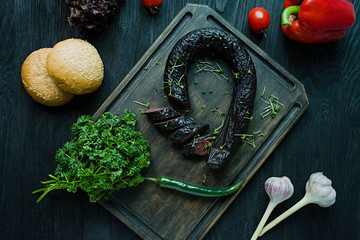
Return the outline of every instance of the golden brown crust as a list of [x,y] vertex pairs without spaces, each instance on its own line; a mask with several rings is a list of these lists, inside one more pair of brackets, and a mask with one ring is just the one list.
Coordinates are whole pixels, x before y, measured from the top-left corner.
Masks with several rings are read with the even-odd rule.
[[91,93],[98,89],[102,82],[104,74],[104,69],[102,61],[95,47],[83,40],[79,39],[67,39],[56,44],[48,56],[46,65],[47,67],[48,73],[55,82],[57,86],[70,93],[78,95],[82,94]]
[[51,79],[47,72],[46,65],[46,61],[48,54],[52,49],[50,48],[42,48],[30,54],[25,60],[22,66],[21,71],[21,76],[23,84],[25,89],[28,93],[35,101],[48,106],[59,106],[64,104],[68,102],[72,99],[74,95],[67,92],[63,90],[56,86],[55,82]]

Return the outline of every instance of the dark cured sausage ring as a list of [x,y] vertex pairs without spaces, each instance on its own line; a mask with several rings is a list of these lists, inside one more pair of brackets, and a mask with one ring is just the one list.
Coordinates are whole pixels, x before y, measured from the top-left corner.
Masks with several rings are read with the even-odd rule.
[[191,139],[192,138],[197,134],[200,134],[204,132],[210,127],[209,124],[193,123],[195,124],[190,124],[183,127],[177,130],[169,136],[169,139],[174,142],[177,143],[184,143]]
[[149,109],[145,111],[144,112],[152,122],[157,122],[164,121],[177,117],[181,115],[178,111],[171,107],[161,107],[163,108],[159,108]]
[[211,146],[215,140],[213,137],[215,136],[211,134],[210,134],[208,135],[207,135],[196,138],[193,140],[184,144],[184,149],[182,150],[182,154],[185,156],[190,157],[194,156],[198,157],[201,156],[205,156],[209,155],[209,151],[211,147]]
[[190,124],[194,124],[195,122],[196,121],[192,118],[187,116],[181,116],[165,121],[153,124],[161,130],[165,132],[176,130]]
[[222,166],[232,155],[242,142],[240,137],[235,136],[236,133],[246,133],[249,124],[248,113],[252,112],[256,91],[256,74],[254,65],[250,56],[239,38],[228,32],[213,28],[206,28],[190,32],[181,38],[174,46],[168,57],[164,73],[164,90],[168,98],[188,108],[191,108],[189,97],[187,78],[187,69],[194,56],[200,51],[207,50],[214,53],[228,63],[234,73],[233,79],[234,83],[232,101],[221,132],[214,143],[212,145],[207,162],[211,168],[216,169]]

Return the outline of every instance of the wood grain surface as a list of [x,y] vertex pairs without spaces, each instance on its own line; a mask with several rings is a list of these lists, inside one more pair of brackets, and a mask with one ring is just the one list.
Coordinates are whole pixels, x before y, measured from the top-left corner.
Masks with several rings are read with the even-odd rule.
[[[311,45],[294,42],[284,36],[279,25],[283,1],[233,1],[219,0],[163,1],[162,14],[155,16],[148,14],[140,1],[127,0],[115,22],[99,35],[83,35],[77,29],[71,30],[66,19],[70,12],[61,0],[47,1],[33,0],[29,1],[3,0],[0,4],[0,34],[1,38],[0,59],[0,177],[1,189],[0,208],[1,218],[0,237],[6,239],[140,239],[137,234],[98,204],[90,204],[83,193],[72,194],[62,191],[52,193],[38,204],[31,192],[41,186],[40,181],[55,169],[54,154],[59,147],[72,138],[70,128],[78,116],[85,114],[93,115],[144,54],[186,3],[206,4],[217,11],[225,19],[299,80],[304,85],[309,97],[310,107],[215,224],[211,228],[204,239],[250,239],[268,203],[268,199],[263,186],[268,177],[286,175],[291,179],[295,189],[293,197],[276,208],[270,218],[276,217],[300,199],[305,193],[304,185],[312,172],[321,171],[332,180],[337,194],[337,201],[334,206],[325,209],[315,205],[307,206],[264,235],[261,239],[360,239],[360,217],[358,207],[360,200],[359,184],[360,154],[360,115],[359,102],[360,98],[359,27],[358,22],[349,30],[345,38],[337,42]],[[60,107],[46,107],[34,102],[27,94],[21,83],[20,70],[22,63],[31,52],[44,47],[51,47],[58,42],[71,37],[86,39],[98,49],[105,66],[105,76],[103,84],[95,93],[76,97],[67,105]],[[256,6],[266,7],[272,19],[266,38],[252,34],[247,23],[247,13]],[[359,14],[359,0],[353,0],[355,11]]]

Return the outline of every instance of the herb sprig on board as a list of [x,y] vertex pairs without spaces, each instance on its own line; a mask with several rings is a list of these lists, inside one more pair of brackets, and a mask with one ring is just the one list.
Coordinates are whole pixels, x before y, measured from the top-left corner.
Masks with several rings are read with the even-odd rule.
[[269,94],[267,100],[264,99],[265,89],[265,87],[260,97],[263,102],[267,104],[268,105],[264,108],[262,113],[261,114],[261,118],[263,119],[269,115],[271,115],[272,118],[274,118],[280,109],[280,108],[284,106],[279,100],[279,98],[272,94]]
[[75,193],[79,188],[88,194],[90,202],[95,202],[103,198],[107,199],[114,191],[129,187],[136,186],[145,180],[140,172],[144,168],[150,166],[150,154],[148,150],[149,144],[143,137],[139,131],[135,130],[136,119],[134,112],[125,109],[123,117],[106,112],[95,122],[90,116],[80,116],[72,128],[72,133],[75,137],[73,141],[65,143],[63,147],[56,153],[55,159],[58,164],[54,174],[49,174],[50,180],[42,182],[45,187],[35,191],[33,193],[43,192],[36,202],[38,202],[50,191],[62,189]]
[[205,58],[206,59],[195,59],[195,64],[196,64],[198,69],[194,72],[195,76],[195,78],[194,83],[197,84],[198,83],[197,78],[197,74],[201,72],[210,72],[214,74],[217,78],[221,80],[224,79],[227,81],[231,80],[230,79],[224,75],[224,69],[220,67],[220,65],[219,64],[215,62],[216,66],[214,67],[209,59]]
[[258,132],[254,132],[251,134],[235,134],[233,135],[241,137],[243,143],[249,144],[250,145],[254,147],[254,148],[256,147],[255,142],[255,138],[259,136],[265,136],[263,135],[265,134],[260,131],[256,131]]

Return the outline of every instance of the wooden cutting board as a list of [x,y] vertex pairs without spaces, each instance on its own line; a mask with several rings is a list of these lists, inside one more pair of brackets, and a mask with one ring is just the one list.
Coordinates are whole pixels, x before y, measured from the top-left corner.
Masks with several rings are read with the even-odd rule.
[[[206,175],[206,185],[213,187],[224,187],[238,181],[243,181],[243,188],[307,108],[309,104],[307,96],[302,84],[253,43],[221,17],[218,13],[206,6],[188,4],[179,13],[103,104],[95,114],[93,118],[97,119],[103,112],[107,111],[117,114],[122,114],[125,108],[133,110],[137,116],[137,128],[150,143],[151,161],[151,166],[143,172],[144,176],[158,177],[166,176],[201,185]],[[249,52],[254,62],[257,75],[257,94],[250,124],[247,134],[260,131],[265,135],[255,137],[254,146],[244,143],[237,151],[233,158],[222,168],[218,170],[211,170],[206,164],[206,159],[191,159],[184,157],[181,153],[181,147],[170,143],[165,134],[160,132],[141,112],[147,108],[138,103],[150,104],[150,108],[171,106],[162,89],[163,85],[163,73],[168,55],[177,40],[190,31],[204,27],[214,27],[231,32],[240,38]],[[144,239],[202,239],[240,192],[227,197],[213,198],[207,198],[197,197],[162,188],[151,182],[144,182],[138,187],[117,192],[107,201],[99,201],[103,206]],[[212,131],[221,125],[223,117],[219,112],[226,112],[230,104],[232,84],[231,77],[232,73],[228,66],[221,60],[209,54],[208,59],[215,69],[224,69],[224,76],[213,72],[203,72],[193,73],[201,67],[194,62],[190,67],[188,76],[192,109],[186,114],[198,120],[209,123]],[[270,115],[264,118],[261,117],[264,108],[268,107],[269,94],[276,96],[283,105],[273,119]],[[220,111],[212,111],[215,107]],[[229,76],[231,81],[225,80]]]

